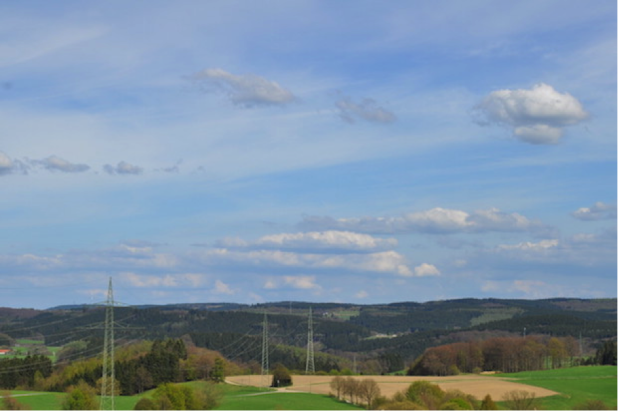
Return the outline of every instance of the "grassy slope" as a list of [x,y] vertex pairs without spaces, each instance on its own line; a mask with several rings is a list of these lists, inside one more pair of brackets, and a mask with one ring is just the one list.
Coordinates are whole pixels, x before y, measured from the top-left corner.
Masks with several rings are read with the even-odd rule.
[[225,396],[217,410],[244,410],[248,409],[257,410],[274,410],[278,409],[293,410],[357,410],[361,408],[342,402],[330,397],[322,395],[303,393],[279,393],[272,391],[265,391],[261,388],[242,386],[223,385],[222,388]]
[[540,399],[542,408],[551,410],[560,409],[573,409],[573,407],[590,399],[600,400],[616,410],[617,404],[617,366],[590,366],[541,371],[506,374],[499,374],[500,377],[512,378],[519,382],[549,389],[563,394]]
[[[338,401],[330,397],[321,395],[301,393],[277,393],[271,390],[266,391],[260,388],[240,386],[233,386],[225,384],[218,386],[223,395],[221,405],[216,409],[223,410],[243,410],[247,409],[260,410],[278,409],[293,410],[358,410],[362,408]],[[36,394],[30,396],[14,397],[21,403],[34,410],[60,410],[62,401],[66,394],[60,393],[40,393],[25,391],[12,391],[11,395],[22,394]],[[115,410],[132,410],[141,397],[151,397],[153,389],[140,395],[115,397]],[[204,382],[191,382],[186,384],[198,389]],[[266,393],[262,395],[254,395]]]

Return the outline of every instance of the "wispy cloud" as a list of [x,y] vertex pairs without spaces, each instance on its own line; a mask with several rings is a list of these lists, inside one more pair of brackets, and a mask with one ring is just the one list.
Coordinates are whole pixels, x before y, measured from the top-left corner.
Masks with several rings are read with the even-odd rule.
[[55,155],[48,157],[41,160],[31,160],[30,162],[32,165],[39,166],[47,170],[52,172],[57,171],[67,173],[81,173],[89,170],[91,167],[85,164],[73,163],[66,160]]
[[121,160],[115,167],[109,164],[105,164],[102,169],[107,173],[111,175],[138,175],[143,172],[143,168],[126,162]]
[[617,208],[616,204],[609,204],[601,202],[596,202],[593,206],[589,207],[583,207],[579,209],[572,213],[572,216],[577,219],[585,221],[602,220],[608,220],[617,218]]
[[506,213],[494,208],[469,212],[453,209],[445,209],[439,207],[424,211],[411,213],[398,217],[377,217],[345,218],[319,217],[313,216],[305,217],[299,227],[304,228],[338,229],[377,234],[387,234],[416,232],[440,234],[445,233],[480,232],[525,232],[546,231],[548,227],[537,221],[531,220],[519,213]]
[[188,78],[201,87],[202,91],[220,91],[224,93],[232,103],[239,106],[248,108],[263,105],[284,105],[293,102],[296,98],[291,92],[280,85],[276,82],[253,74],[239,75],[235,75],[218,68],[201,70]]
[[338,253],[352,252],[357,253],[367,253],[392,249],[398,245],[397,240],[392,238],[384,239],[365,234],[356,233],[348,231],[322,231],[324,232],[288,233],[275,234],[264,236],[254,241],[245,241],[239,238],[229,238],[218,242],[218,246],[230,248],[295,250],[315,252]]
[[396,116],[391,112],[378,105],[378,103],[373,99],[369,98],[365,98],[358,102],[354,102],[350,97],[342,96],[335,104],[339,111],[339,116],[346,122],[353,123],[358,119],[378,123],[391,123],[396,120]]
[[588,114],[578,100],[568,93],[560,93],[551,86],[540,82],[529,90],[523,89],[510,90],[506,89],[494,91],[487,96],[477,105],[476,110],[480,117],[481,122],[501,124],[512,127],[514,136],[521,141],[533,144],[557,144],[562,136],[564,127],[576,124],[587,118]]

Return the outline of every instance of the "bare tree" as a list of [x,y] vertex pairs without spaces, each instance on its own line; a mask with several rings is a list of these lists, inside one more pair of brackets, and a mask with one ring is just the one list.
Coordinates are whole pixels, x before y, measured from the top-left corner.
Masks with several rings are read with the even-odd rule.
[[506,393],[502,398],[507,408],[513,410],[531,410],[538,409],[538,401],[535,394],[531,392],[527,391],[519,390],[514,390]]
[[359,396],[363,398],[366,401],[368,409],[371,409],[374,401],[381,393],[380,389],[376,381],[372,379],[365,379],[360,382],[358,386],[358,390]]

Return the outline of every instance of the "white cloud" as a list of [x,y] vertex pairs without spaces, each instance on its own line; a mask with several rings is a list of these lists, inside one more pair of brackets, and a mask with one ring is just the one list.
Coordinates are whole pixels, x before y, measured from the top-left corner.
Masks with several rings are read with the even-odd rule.
[[335,104],[339,111],[340,117],[347,122],[354,123],[356,119],[361,119],[372,122],[383,123],[390,123],[396,120],[396,116],[391,112],[377,105],[376,101],[367,97],[358,103],[353,102],[349,97],[344,96],[335,103]]
[[30,160],[31,164],[43,167],[44,168],[49,171],[58,171],[68,173],[77,173],[84,172],[90,169],[91,167],[85,164],[80,164],[72,163],[68,161],[57,156],[53,155],[53,156],[48,157],[41,160]]
[[396,239],[381,239],[366,234],[362,234],[346,231],[324,231],[322,232],[292,233],[284,233],[264,236],[253,242],[248,242],[238,238],[231,238],[225,239],[219,242],[220,246],[232,248],[276,249],[291,250],[302,250],[314,252],[373,252],[391,249],[397,246],[398,243]]
[[256,250],[242,251],[219,248],[196,254],[201,263],[219,266],[248,266],[254,269],[260,268],[265,269],[284,268],[357,271],[386,273],[404,276],[414,276],[413,272],[406,265],[405,257],[394,251],[388,251],[365,254],[328,254],[300,253],[276,250]]
[[120,161],[115,167],[108,164],[103,165],[103,170],[107,173],[111,175],[117,174],[122,175],[138,175],[143,172],[143,168],[139,167],[140,166],[133,165],[124,161]]
[[3,175],[12,173],[14,165],[12,160],[4,153],[0,151],[0,175]]
[[316,279],[315,276],[284,276],[283,279],[285,284],[291,286],[292,288],[309,290],[310,289],[320,289],[321,287],[315,283]]
[[235,291],[231,289],[228,285],[223,282],[219,280],[216,280],[215,283],[214,293],[219,294],[234,295]]
[[559,240],[555,239],[550,240],[543,240],[537,243],[528,242],[524,242],[514,245],[499,245],[498,248],[500,250],[516,250],[538,252],[543,252],[549,249],[554,248],[559,246]]
[[597,202],[591,207],[584,207],[580,208],[571,214],[572,216],[580,220],[589,221],[595,220],[616,219],[617,215],[617,208],[616,204],[608,204],[601,202]]
[[425,263],[422,264],[414,268],[414,275],[418,277],[429,276],[438,276],[441,274],[439,270],[433,265]]
[[[216,68],[214,69],[207,69],[192,75],[190,79],[204,86],[203,81],[226,93],[228,97],[234,104],[245,107],[252,107],[258,105],[283,105],[294,101],[295,97],[292,93],[275,82],[253,74],[241,75],[235,75],[220,69]],[[201,88],[208,91],[206,86]]]
[[562,129],[567,126],[576,124],[587,118],[588,114],[578,100],[568,93],[559,93],[550,85],[540,83],[528,90],[522,89],[512,90],[506,89],[494,91],[484,98],[475,108],[485,122],[501,124],[512,127],[515,137],[525,142],[535,144],[557,144],[562,136]]
[[469,213],[461,210],[445,209],[439,207],[424,211],[411,213],[398,217],[371,217],[334,219],[330,217],[306,217],[301,224],[302,227],[317,228],[323,229],[328,228],[357,231],[376,234],[416,232],[433,233],[483,232],[497,231],[502,232],[540,231],[548,228],[538,222],[531,220],[517,213],[505,213],[495,208],[484,210],[479,210]]
[[369,295],[365,290],[361,290],[355,294],[355,297],[359,299],[363,299],[368,297]]
[[120,272],[119,277],[120,281],[126,282],[135,287],[142,288],[150,288],[165,287],[169,288],[182,287],[189,287],[194,288],[203,285],[205,280],[205,276],[201,274],[169,274],[161,275],[141,274],[133,272]]

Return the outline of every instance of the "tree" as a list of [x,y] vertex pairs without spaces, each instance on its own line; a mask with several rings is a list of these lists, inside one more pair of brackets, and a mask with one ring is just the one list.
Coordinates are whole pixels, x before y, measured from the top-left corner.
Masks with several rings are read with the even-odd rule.
[[503,400],[507,408],[513,410],[531,410],[538,409],[538,401],[535,394],[527,391],[519,390],[508,391],[503,397]]
[[335,377],[331,379],[330,386],[330,387],[336,394],[337,399],[341,399],[341,393],[343,389],[344,383],[344,378],[340,376],[335,376]]
[[590,399],[582,403],[579,403],[572,409],[577,410],[609,410],[613,408],[611,408],[601,400],[594,400]]
[[156,404],[153,400],[149,398],[143,397],[136,404],[133,410],[156,410],[158,409]]
[[488,393],[484,398],[481,403],[480,410],[498,410],[498,408],[496,404]]
[[96,398],[96,394],[95,389],[87,384],[83,381],[80,381],[76,386],[69,388],[68,393],[62,405],[62,410],[95,410],[99,409],[99,403]]
[[371,379],[364,379],[359,383],[358,388],[359,395],[366,401],[368,409],[372,408],[373,400],[378,397],[381,393],[380,389],[378,385],[375,380]]
[[617,345],[615,341],[605,341],[602,347],[597,350],[596,357],[596,362],[601,365],[617,365]]
[[7,393],[3,395],[0,399],[0,409],[5,410],[24,410],[31,409],[18,401],[7,392]]
[[410,385],[405,394],[406,398],[410,401],[418,404],[422,406],[426,409],[438,409],[444,398],[445,393],[437,384],[433,384],[426,381],[416,381]]
[[287,368],[281,364],[277,364],[273,371],[273,375],[271,387],[283,387],[292,385],[292,378]]
[[343,395],[348,395],[351,403],[355,403],[355,400],[358,395],[358,389],[359,383],[357,380],[350,376],[349,376],[345,378],[342,391]]
[[[214,362],[214,366],[212,371],[211,378],[214,382],[219,383],[221,383],[225,381],[225,362],[222,357],[217,357]],[[291,376],[289,379],[290,381],[290,386],[291,384]]]

